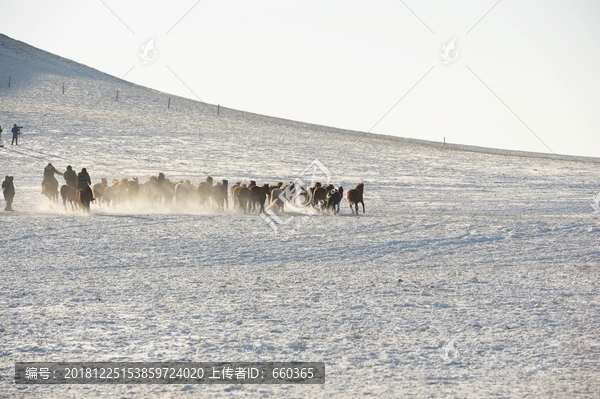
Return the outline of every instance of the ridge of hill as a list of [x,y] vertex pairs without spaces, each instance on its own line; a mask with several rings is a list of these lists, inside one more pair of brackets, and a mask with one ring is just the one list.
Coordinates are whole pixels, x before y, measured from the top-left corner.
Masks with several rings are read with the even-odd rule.
[[[57,101],[63,84],[66,84],[67,97],[75,91],[81,95],[76,96],[80,101],[82,93],[87,97],[93,94],[97,96],[90,102],[74,101],[76,107],[97,106],[99,102],[115,99],[115,92],[120,89],[121,102],[126,101],[135,102],[136,97],[126,91],[152,93],[163,101],[159,107],[145,107],[141,104],[136,104],[140,110],[156,110],[168,104],[168,98],[172,100],[173,109],[184,104],[186,112],[193,108],[207,117],[216,116],[217,105],[194,100],[165,93],[129,82],[87,66],[40,49],[0,33],[0,57],[3,61],[0,65],[0,79],[6,83],[11,76],[11,88],[19,94],[19,89],[23,89],[34,83],[53,94],[47,99],[37,91],[33,98],[26,96],[28,101]],[[242,123],[244,119],[249,121],[260,119],[261,126],[267,124],[276,128],[283,125],[290,125],[297,129],[325,132],[333,134],[343,134],[361,141],[368,140],[386,140],[396,143],[440,147],[450,150],[468,151],[502,155],[525,157],[536,157],[585,162],[600,162],[600,158],[497,149],[474,146],[430,141],[342,129],[251,113],[220,106],[223,115],[222,119],[235,119],[231,122]],[[202,127],[237,130],[235,123],[213,124],[218,118],[212,118],[211,122]],[[0,97],[9,95],[7,85],[0,86]],[[82,83],[80,79],[91,79],[95,84]],[[65,105],[64,97],[59,105]],[[244,131],[246,125],[238,129]]]

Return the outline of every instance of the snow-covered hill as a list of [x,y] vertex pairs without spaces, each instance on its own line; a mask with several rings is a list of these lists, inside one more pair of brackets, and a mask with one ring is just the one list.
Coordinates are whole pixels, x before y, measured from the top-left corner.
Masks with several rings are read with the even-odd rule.
[[[0,396],[13,397],[285,397],[355,397],[374,394],[383,397],[591,397],[600,395],[598,332],[600,328],[599,259],[600,220],[591,205],[600,188],[600,160],[510,152],[446,145],[345,131],[251,114],[188,100],[136,86],[0,35],[0,119],[5,147],[0,152],[0,175],[15,176],[15,213],[0,212],[0,274]],[[76,169],[87,168],[93,180],[137,177],[143,182],[162,171],[171,180],[190,179],[195,185],[210,175],[216,180],[274,182],[308,177],[306,168],[316,165],[316,176],[348,189],[364,181],[366,214],[353,217],[344,200],[340,216],[293,213],[293,219],[276,233],[256,214],[162,207],[99,208],[93,205],[91,216],[66,211],[40,194],[43,167],[50,161],[62,171],[69,163]],[[325,386],[230,385],[206,386],[74,386],[24,387],[13,384],[15,361],[142,361],[151,344],[157,361],[325,361],[328,368]],[[9,124],[25,126],[19,147],[7,145]],[[446,356],[451,341],[456,350]]]

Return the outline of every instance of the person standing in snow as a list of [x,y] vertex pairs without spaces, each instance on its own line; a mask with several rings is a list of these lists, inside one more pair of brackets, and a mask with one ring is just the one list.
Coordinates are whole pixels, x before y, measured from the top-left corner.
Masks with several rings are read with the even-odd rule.
[[13,211],[12,206],[13,199],[15,195],[15,190],[13,180],[14,182],[14,176],[6,176],[4,181],[1,186],[3,190],[3,193],[6,203],[5,211]]
[[78,173],[77,178],[77,189],[83,189],[88,191],[91,199],[90,201],[94,201],[92,190],[90,186],[91,186],[91,179],[85,167]]
[[77,188],[77,182],[78,180],[76,172],[72,169],[71,165],[68,165],[66,170],[63,175],[67,185],[74,188]]
[[18,145],[18,139],[20,131],[21,128],[22,130],[22,127],[15,124],[11,130],[12,134],[12,140],[11,145]]

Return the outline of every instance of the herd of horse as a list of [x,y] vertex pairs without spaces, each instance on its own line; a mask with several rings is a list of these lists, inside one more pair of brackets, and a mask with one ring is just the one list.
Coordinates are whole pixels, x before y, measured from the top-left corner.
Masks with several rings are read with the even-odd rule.
[[[272,185],[265,183],[260,186],[252,179],[249,184],[237,182],[230,189],[228,180],[214,183],[212,176],[194,186],[189,180],[174,182],[165,177],[163,173],[152,177],[147,181],[141,184],[136,177],[129,179],[113,179],[110,185],[105,177],[92,186],[91,190],[64,185],[59,189],[65,211],[68,203],[72,210],[82,209],[84,213],[90,213],[90,203],[94,201],[100,206],[115,207],[120,205],[145,203],[154,206],[175,203],[177,207],[193,205],[220,210],[229,209],[229,197],[231,197],[233,209],[239,209],[245,213],[250,212],[264,213],[266,206],[276,212],[284,212],[286,206],[291,210],[309,206],[321,213],[328,212],[339,214],[340,204],[344,196],[344,189],[331,184],[323,185],[316,181],[311,188],[293,181],[285,185],[282,181]],[[365,208],[363,197],[364,183],[359,183],[356,187],[346,192],[346,198],[353,213],[358,215],[358,206],[360,203],[364,214]],[[58,202],[58,186],[43,184],[43,193],[51,200]]]

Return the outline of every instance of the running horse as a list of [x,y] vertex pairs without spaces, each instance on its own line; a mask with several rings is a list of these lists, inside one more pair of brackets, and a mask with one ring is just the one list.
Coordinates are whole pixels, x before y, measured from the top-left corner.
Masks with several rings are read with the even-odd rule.
[[66,207],[67,200],[70,204],[72,210],[75,210],[78,206],[78,204],[76,196],[76,188],[71,186],[65,185],[63,185],[60,190],[60,193],[62,198],[64,209],[67,210],[67,205]]
[[43,183],[42,188],[42,194],[47,195],[48,199],[54,202],[58,202],[58,197],[59,193],[58,188],[58,181],[55,179]]
[[90,204],[93,199],[92,189],[88,186],[86,186],[81,188],[77,189],[76,194],[77,201],[80,205],[84,213],[90,213]]
[[[350,208],[354,214],[358,215],[358,203],[362,204],[363,214],[365,213],[365,207],[363,197],[364,188],[364,184],[361,182],[353,189],[348,190],[347,194],[347,198]],[[354,204],[354,209],[352,208]]]

